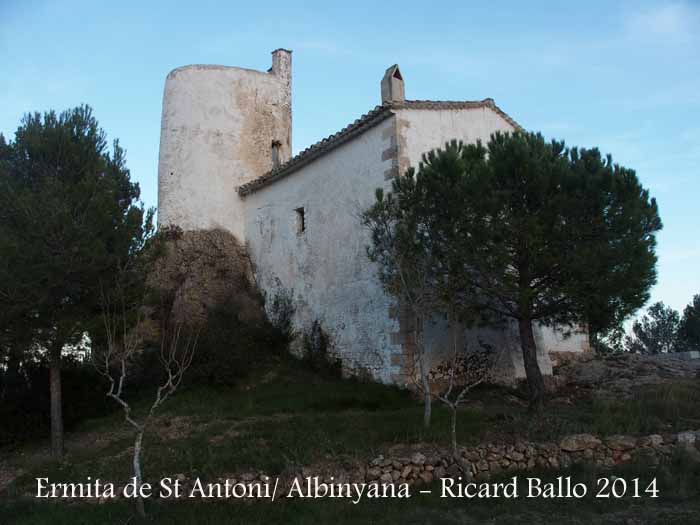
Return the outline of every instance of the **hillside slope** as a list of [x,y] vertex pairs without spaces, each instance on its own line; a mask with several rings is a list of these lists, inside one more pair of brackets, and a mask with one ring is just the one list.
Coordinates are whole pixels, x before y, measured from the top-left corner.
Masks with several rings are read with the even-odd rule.
[[[272,477],[298,471],[346,469],[364,463],[398,444],[444,447],[449,443],[449,414],[437,405],[431,429],[421,427],[421,407],[407,392],[391,387],[317,375],[295,360],[286,358],[237,387],[191,387],[177,394],[158,416],[146,437],[144,460],[145,480],[157,483],[163,477],[216,480],[262,471]],[[418,523],[468,523],[491,519],[493,523],[552,522],[552,517],[571,523],[669,522],[686,520],[700,509],[700,466],[686,459],[674,459],[677,463],[650,470],[649,465],[635,464],[616,467],[616,476],[660,479],[660,499],[582,500],[447,500],[434,496],[402,500],[363,500],[357,505],[341,500],[287,500],[273,504],[230,501],[220,503],[151,501],[148,507],[153,521],[167,523],[204,523],[297,522],[386,523],[411,520]],[[582,389],[562,390],[552,398],[543,417],[532,419],[516,391],[488,388],[477,391],[459,417],[459,444],[472,445],[486,441],[516,442],[556,440],[566,434],[589,432],[602,435],[659,433],[699,428],[700,383],[689,377],[640,387],[627,400],[580,394]],[[53,482],[82,482],[88,476],[123,484],[130,476],[130,449],[133,438],[118,411],[109,417],[90,421],[67,438],[67,459],[59,464],[48,460],[48,451],[41,443],[5,450],[0,461],[0,523],[110,523],[127,521],[133,510],[125,501],[36,501],[36,477],[47,477]],[[567,474],[594,483],[597,477],[611,473],[586,467],[575,467]],[[542,470],[527,475],[555,479],[561,472]]]

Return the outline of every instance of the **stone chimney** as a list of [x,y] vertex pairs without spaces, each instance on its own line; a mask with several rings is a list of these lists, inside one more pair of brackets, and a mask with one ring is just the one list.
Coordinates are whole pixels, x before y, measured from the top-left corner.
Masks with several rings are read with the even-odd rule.
[[272,64],[268,73],[277,77],[281,83],[281,90],[279,103],[281,107],[280,109],[284,115],[283,119],[277,122],[270,145],[271,149],[271,167],[273,169],[286,162],[292,157],[292,101],[291,97],[292,85],[292,51],[282,48],[272,51]]
[[270,73],[279,77],[289,83],[291,83],[292,51],[282,48],[278,48],[272,52],[272,66],[269,71]]
[[387,69],[381,82],[381,96],[382,104],[394,102],[402,102],[405,100],[404,83],[399,67],[395,64]]

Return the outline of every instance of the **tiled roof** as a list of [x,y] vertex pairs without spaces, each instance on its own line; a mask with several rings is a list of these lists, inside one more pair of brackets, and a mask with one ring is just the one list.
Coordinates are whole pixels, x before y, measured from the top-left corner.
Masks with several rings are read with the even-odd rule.
[[494,99],[487,98],[481,101],[444,101],[410,100],[399,102],[386,103],[375,108],[338,132],[310,146],[280,166],[253,180],[238,187],[237,191],[240,196],[244,197],[273,182],[287,176],[321,156],[357,136],[388,118],[393,114],[393,110],[404,109],[418,109],[437,110],[491,108],[513,126],[517,130],[523,129],[517,122],[495,105]]

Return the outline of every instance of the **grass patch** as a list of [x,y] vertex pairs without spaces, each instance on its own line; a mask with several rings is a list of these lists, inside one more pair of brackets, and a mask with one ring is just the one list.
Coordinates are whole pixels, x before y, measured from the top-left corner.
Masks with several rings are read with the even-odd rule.
[[593,402],[592,411],[593,415],[592,426],[601,434],[622,433],[650,433],[662,431],[677,431],[700,427],[700,380],[679,380],[659,385],[651,386],[637,391],[631,400],[598,399]]
[[[434,404],[432,426],[425,430],[422,425],[422,404],[407,392],[394,387],[315,374],[295,361],[283,360],[272,370],[257,373],[247,384],[236,387],[197,386],[183,389],[165,405],[145,437],[143,463],[145,479],[152,482],[177,473],[209,479],[242,471],[262,470],[273,476],[288,468],[320,462],[369,459],[395,443],[429,443],[449,445],[449,412],[438,403]],[[500,440],[556,441],[564,434],[587,432],[601,434],[657,432],[698,428],[697,409],[700,404],[700,382],[690,380],[639,389],[632,400],[579,399],[573,396],[571,402],[552,401],[541,417],[532,417],[513,396],[499,388],[481,388],[470,396],[480,401],[481,409],[462,409],[458,421],[458,442],[463,445]],[[347,510],[358,521],[405,521],[407,507],[416,509],[417,522],[450,523],[478,515],[484,519],[510,512],[507,502],[491,501],[481,515],[472,500],[467,507],[449,502],[450,516],[445,515],[445,501],[423,501],[412,508],[404,502],[369,502],[360,509],[333,502],[286,502],[269,510],[266,505],[219,505],[183,504],[178,511],[154,503],[154,513],[166,522],[185,523],[186,519],[175,515],[202,517],[213,523],[241,515],[250,523],[262,522],[271,516],[272,521],[300,522],[294,516],[324,522]],[[131,477],[131,447],[134,440],[119,411],[113,415],[85,422],[69,441],[69,455],[64,463],[45,461],[22,465],[26,472],[2,496],[19,497],[34,490],[37,475],[55,482],[76,482],[89,477],[122,482]],[[88,523],[114,522],[131,510],[119,504],[95,507],[80,504],[56,507],[54,522]],[[700,478],[684,475],[668,484],[680,491],[685,480],[700,486]],[[152,397],[147,391],[135,404],[137,412],[147,408]],[[41,522],[44,510],[31,511],[23,523]],[[74,508],[84,509],[89,519],[75,518]],[[546,512],[569,512],[556,506]],[[596,503],[589,512],[602,508]]]
[[295,360],[285,359],[277,368],[266,374],[259,374],[249,381],[249,385],[241,388],[225,387],[193,387],[177,394],[177,401],[164,406],[162,413],[195,416],[205,415],[236,419],[282,413],[330,412],[347,410],[380,411],[393,410],[414,407],[415,403],[409,392],[396,387],[367,382],[361,382],[355,379],[339,379],[313,373]]
[[[230,471],[240,468],[258,468],[275,475],[289,465],[303,465],[330,458],[353,458],[364,459],[395,443],[428,442],[447,444],[449,423],[449,415],[445,409],[436,409],[431,429],[422,428],[420,409],[411,408],[402,410],[366,412],[357,411],[323,414],[311,413],[280,421],[271,420],[254,423],[239,435],[209,448],[213,464]],[[470,434],[477,434],[483,424],[483,417],[475,412],[464,411],[461,418],[460,435],[463,441],[467,441]]]
[[579,433],[591,433],[599,435],[626,434],[643,435],[657,433],[682,431],[700,427],[700,381],[691,379],[678,379],[664,384],[643,386],[636,389],[630,399],[621,398],[617,399],[597,397],[578,399],[573,394],[571,402],[565,403],[552,400],[539,417],[532,417],[519,406],[506,405],[496,396],[486,404],[485,411],[491,414],[490,425],[500,436],[535,441],[558,441],[563,435]]
[[[210,478],[247,470],[262,470],[273,476],[291,466],[306,465],[330,459],[365,459],[396,443],[426,442],[447,445],[449,438],[449,413],[441,405],[435,404],[431,428],[422,427],[422,406],[405,391],[391,386],[340,379],[315,374],[296,363],[285,361],[272,373],[256,378],[250,387],[192,387],[179,392],[163,408],[154,424],[146,433],[142,461],[146,481],[180,473]],[[55,482],[82,480],[88,475],[105,480],[125,480],[130,478],[132,435],[119,412],[112,417],[86,422],[81,432],[103,432],[111,437],[119,430],[117,439],[99,448],[92,445],[77,449],[69,447],[69,455],[64,463],[50,462],[38,465],[16,480],[9,494],[20,495],[33,490],[36,476],[48,477]],[[464,409],[460,415],[458,431],[460,443],[477,442],[489,420],[479,411]],[[147,396],[134,405],[137,415],[149,406]]]

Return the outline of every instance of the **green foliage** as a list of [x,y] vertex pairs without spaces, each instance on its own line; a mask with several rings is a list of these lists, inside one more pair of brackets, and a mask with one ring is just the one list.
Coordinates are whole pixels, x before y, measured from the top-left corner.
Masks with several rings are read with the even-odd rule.
[[648,308],[645,314],[635,321],[632,328],[632,335],[625,338],[625,349],[631,352],[651,354],[700,350],[700,295],[695,295],[692,302],[687,305],[682,316],[674,309],[665,305],[661,302],[655,303]]
[[153,210],[146,212],[139,202],[139,186],[131,181],[125,162],[125,152],[115,140],[112,151],[108,151],[106,136],[87,105],[58,114],[54,112],[26,114],[11,141],[0,140],[0,298],[0,354],[15,370],[35,347],[48,353],[52,387],[51,392],[52,451],[55,457],[62,456],[63,434],[60,374],[62,355],[67,344],[75,343],[86,333],[100,325],[100,308],[105,292],[143,246],[152,231]]
[[288,414],[341,412],[345,410],[360,410],[372,412],[411,409],[414,405],[410,393],[397,387],[374,383],[360,384],[354,379],[343,379],[315,372],[298,359],[288,355],[281,355],[278,362],[268,368],[263,368],[253,371],[246,382],[237,389],[219,388],[203,385],[184,390],[179,394],[178,403],[163,408],[166,413],[195,417],[201,416],[213,419],[242,419]]
[[658,432],[662,429],[680,431],[697,427],[700,422],[698,415],[698,407],[700,403],[700,385],[693,381],[679,381],[655,386],[636,391],[630,400],[615,399],[597,399],[591,407],[592,426],[596,433],[607,434],[626,433],[633,434],[646,434]]
[[286,339],[288,344],[294,339],[295,335],[293,324],[293,318],[295,310],[293,295],[292,290],[282,287],[281,282],[278,281],[277,291],[273,295],[271,300],[266,301],[266,314],[273,328]]
[[625,342],[626,334],[621,324],[610,328],[604,332],[590,333],[590,339],[591,345],[595,352],[600,355],[610,355],[619,354],[626,351]]
[[[144,455],[149,467],[147,481],[154,482],[179,472],[209,480],[262,468],[271,476],[304,465],[337,461],[341,464],[374,457],[396,443],[448,445],[449,412],[438,405],[431,429],[424,429],[420,421],[420,408],[405,390],[375,383],[359,385],[356,381],[313,373],[301,361],[281,358],[276,366],[254,370],[246,383],[235,388],[224,386],[194,385],[179,392],[177,402],[165,406],[162,415],[154,423]],[[461,410],[458,442],[469,446],[483,441],[557,441],[565,434],[584,432],[615,434],[623,432],[664,433],[698,427],[697,408],[700,384],[690,379],[638,390],[632,400],[614,399],[591,401],[577,394],[536,420],[532,418],[501,389],[484,389],[478,392],[483,407]],[[38,475],[56,482],[82,480],[87,472],[95,479],[124,481],[131,473],[122,453],[132,444],[120,413],[79,427],[96,439],[75,438],[81,447],[69,448],[69,461],[33,464],[21,459],[28,456],[10,452],[7,461],[21,461],[25,474],[0,497],[0,522],[23,520],[39,523],[47,521],[46,509],[52,510],[53,522],[70,519],[83,520],[83,514],[70,514],[71,508],[85,509],[86,523],[117,518],[127,520],[130,510],[123,501],[98,505],[38,505],[31,501],[25,509],[12,499],[35,490]],[[661,467],[653,472],[659,476],[661,495],[675,502],[697,501],[698,466],[688,462],[672,466],[670,473]],[[150,510],[159,522],[164,515],[185,521],[206,515],[215,502],[199,506],[188,500],[179,504],[151,502]],[[431,503],[416,497],[398,504],[394,516],[399,520]],[[270,505],[231,505],[230,501],[224,505],[236,520],[254,508],[262,520]],[[511,509],[506,499],[482,501],[483,519],[494,513],[493,504],[504,512],[521,512],[520,503]],[[632,478],[650,475],[647,465],[626,465],[612,472]],[[437,499],[435,508],[454,521],[456,506]],[[381,519],[390,513],[384,500],[369,508]],[[335,502],[320,499],[308,507],[306,512],[331,512],[314,508]],[[533,472],[527,476],[548,476],[569,475],[565,472]],[[143,410],[152,399],[149,391],[134,410]],[[572,500],[560,500],[560,512],[571,511]],[[476,500],[465,501],[465,510],[473,516]],[[601,512],[600,500],[589,504],[591,513]],[[294,517],[292,510],[280,511],[282,517]],[[590,473],[574,470],[576,480]],[[674,491],[682,481],[687,492]]]
[[694,296],[692,302],[685,307],[678,329],[678,334],[681,350],[693,351],[700,351],[700,294]]
[[125,162],[125,153],[116,140],[109,153],[106,137],[87,105],[58,114],[54,112],[27,114],[16,132],[14,140],[0,146],[0,250],[3,254],[0,264],[0,326],[4,332],[28,332],[30,340],[48,348],[75,340],[96,321],[101,294],[100,283],[105,283],[141,247],[151,231],[152,211],[147,212],[138,204],[139,186],[131,181]]
[[[19,372],[20,377],[11,382],[6,370],[0,370],[0,390],[2,394],[0,405],[0,421],[4,422],[0,429],[0,446],[18,445],[46,434],[50,425],[49,410],[49,370],[46,360],[29,360],[23,363]],[[105,396],[106,383],[90,364],[80,362],[74,359],[64,358],[62,374],[62,394],[64,402],[64,423],[67,430],[74,430],[79,425],[89,419],[109,414],[118,408]]]
[[417,250],[428,259],[436,281],[460,284],[462,305],[511,317],[558,323],[589,322],[597,330],[613,325],[639,308],[648,297],[649,288],[655,281],[655,234],[661,227],[655,202],[641,186],[634,172],[613,163],[610,157],[603,159],[597,149],[566,149],[562,142],[546,142],[540,134],[517,132],[513,134],[494,134],[486,147],[453,141],[423,156],[419,169],[394,180],[390,196],[378,192],[376,204],[365,217],[382,211],[387,216],[388,234],[375,228],[370,254],[379,264],[386,281],[395,282],[392,271],[398,265],[380,241],[383,235],[392,234],[405,254]]
[[314,320],[310,327],[302,334],[302,349],[303,353],[302,358],[303,362],[314,372],[329,374],[339,378],[342,374],[342,363],[336,356],[332,355],[330,345],[330,339],[318,320]]
[[[188,476],[211,480],[255,469],[264,469],[272,476],[291,467],[335,460],[341,463],[374,457],[395,443],[434,443],[444,446],[450,421],[448,411],[436,406],[434,428],[425,431],[420,423],[419,409],[404,390],[377,384],[359,386],[353,381],[320,377],[291,359],[268,382],[256,380],[250,389],[212,388],[202,386],[181,391],[179,402],[164,406],[164,426],[155,427],[145,454],[150,467],[147,481],[157,483],[160,478],[182,472]],[[648,522],[650,512],[665,512],[666,504],[675,517],[687,510],[680,522],[689,523],[699,509],[700,466],[678,455],[671,464],[653,468],[645,463],[634,463],[603,470],[593,466],[574,466],[572,470],[554,471],[534,470],[519,478],[539,477],[556,483],[556,476],[569,476],[594,488],[597,478],[614,474],[626,479],[658,477],[660,495],[658,500],[631,498],[603,500],[590,497],[582,500],[556,499],[509,500],[505,498],[450,500],[446,506],[437,489],[433,500],[422,496],[404,500],[364,500],[356,506],[345,500],[278,499],[274,505],[261,504],[243,505],[185,500],[178,503],[150,500],[151,521],[174,523],[217,523],[225,521],[305,523],[309,521],[374,522],[392,523],[416,520],[433,523],[481,523],[498,515],[503,523],[586,520],[594,522],[605,512],[634,509],[645,514],[641,521]],[[119,426],[112,424],[121,414],[101,422],[107,445],[88,444],[89,449],[71,452],[71,461],[30,466],[12,493],[4,493],[0,509],[0,523],[108,523],[129,521],[134,505],[122,500],[99,505],[76,502],[39,505],[31,499],[11,498],[36,489],[36,476],[48,477],[53,481],[83,480],[86,472],[103,480],[125,480],[129,475],[129,467],[121,454],[132,442],[118,433]],[[604,427],[613,435],[625,428],[649,428],[648,432],[693,428],[693,423],[682,419],[693,402],[697,403],[698,387],[691,382],[640,392],[633,402],[641,405],[631,411],[643,416],[642,404],[652,403],[649,426],[638,426],[624,414],[625,402],[616,399],[616,408],[606,409],[602,403],[565,405],[547,415],[549,427],[564,413],[574,422],[562,432],[600,432]],[[509,406],[501,400],[480,410],[465,410],[461,416],[460,444],[500,438],[507,422],[504,414],[495,415]],[[513,408],[514,439],[558,440],[562,434],[524,436],[527,419],[521,407]],[[672,406],[679,406],[678,420],[665,417]],[[504,473],[490,481],[508,481],[514,474]],[[486,391],[480,396],[487,404],[491,398]],[[597,416],[595,411],[603,409],[605,415]],[[660,517],[658,523],[674,522]],[[263,377],[272,370],[259,371]]]
[[241,319],[238,302],[230,300],[208,312],[206,324],[202,327],[198,342],[198,349],[185,379],[186,384],[235,385],[250,375],[252,371],[266,367],[273,359],[286,351],[288,343],[287,334],[275,327],[266,319]]
[[657,302],[649,307],[646,314],[634,322],[632,329],[632,337],[626,337],[626,346],[628,351],[637,353],[654,354],[674,352],[679,350],[678,332],[680,320],[678,312],[672,308],[666,306],[661,302]]
[[433,291],[427,304],[437,312],[449,313],[445,306],[456,304],[462,320],[477,316],[498,321],[506,317],[519,323],[528,382],[539,393],[543,387],[535,358],[532,323],[565,325],[586,324],[594,334],[615,326],[644,304],[656,279],[655,233],[661,228],[656,202],[640,184],[634,172],[602,157],[597,149],[567,149],[563,142],[548,142],[538,133],[493,134],[487,146],[454,141],[424,155],[417,171],[411,170],[393,181],[391,195],[378,192],[376,202],[363,216],[373,235],[368,254],[378,264],[380,279],[390,294],[405,285],[406,266],[418,278],[409,280],[410,294],[423,298],[425,289]]

